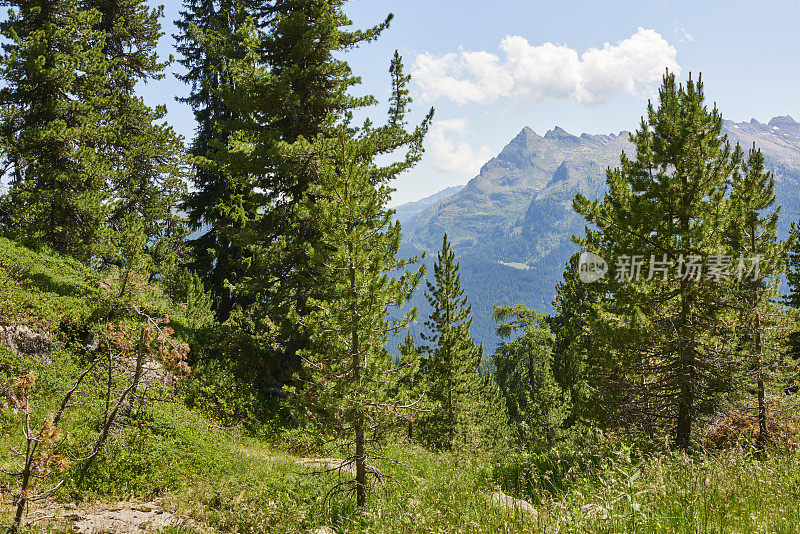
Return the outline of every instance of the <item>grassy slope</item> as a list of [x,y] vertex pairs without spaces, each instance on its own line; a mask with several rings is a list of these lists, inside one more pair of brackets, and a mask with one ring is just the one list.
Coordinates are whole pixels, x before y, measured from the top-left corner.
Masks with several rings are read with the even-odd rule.
[[[162,496],[170,508],[220,532],[304,532],[326,524],[341,532],[794,532],[800,521],[800,456],[784,452],[759,462],[743,451],[693,457],[657,455],[647,460],[633,460],[617,440],[570,447],[536,456],[507,458],[499,461],[457,458],[445,453],[436,454],[396,440],[376,466],[396,479],[374,489],[367,511],[356,513],[350,494],[325,495],[339,480],[336,474],[313,474],[313,469],[297,464],[298,456],[336,456],[338,451],[318,449],[307,435],[267,425],[257,439],[238,428],[222,431],[214,420],[182,403],[179,391],[150,391],[154,401],[116,434],[103,455],[81,479],[81,463],[76,463],[64,474],[65,484],[53,498],[62,502],[89,500],[111,501]],[[88,327],[103,301],[99,274],[47,251],[35,252],[0,238],[0,321],[4,324],[23,324],[60,332],[52,364],[15,356],[0,348],[0,380],[4,383],[19,373],[35,371],[39,374],[34,402],[39,420],[54,409],[53,399],[68,387],[81,366],[81,353],[70,344],[70,336]],[[89,390],[84,404],[72,411],[63,426],[67,433],[65,445],[77,450],[97,412]],[[20,443],[14,416],[7,411],[0,413],[0,464],[7,468],[14,460],[9,450]],[[497,488],[530,500],[539,511],[539,519],[491,505],[489,497]],[[606,507],[611,513],[610,519],[594,521],[584,517],[580,507],[591,503]],[[168,310],[169,304],[155,291],[150,304],[180,318],[180,310]],[[1,506],[0,519],[8,525],[11,506]]]

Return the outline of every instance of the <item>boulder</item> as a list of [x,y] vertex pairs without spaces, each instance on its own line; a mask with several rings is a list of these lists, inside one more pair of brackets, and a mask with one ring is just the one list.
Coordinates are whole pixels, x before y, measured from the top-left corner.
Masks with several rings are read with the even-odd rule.
[[53,345],[52,334],[40,332],[27,326],[0,326],[0,344],[4,345],[12,352],[18,355],[25,356],[34,356],[42,358],[49,362],[52,358],[52,351]]

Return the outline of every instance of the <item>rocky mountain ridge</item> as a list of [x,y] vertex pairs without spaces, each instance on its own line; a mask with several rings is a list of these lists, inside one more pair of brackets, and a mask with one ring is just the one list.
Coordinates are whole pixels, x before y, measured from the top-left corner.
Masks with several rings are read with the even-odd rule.
[[[462,280],[475,312],[474,336],[492,348],[496,339],[490,316],[493,305],[522,303],[547,313],[567,259],[578,249],[571,241],[572,234],[582,234],[585,222],[571,207],[572,199],[579,192],[591,199],[603,196],[606,187],[605,178],[607,168],[617,166],[621,152],[634,153],[628,132],[604,135],[583,134],[574,135],[557,126],[541,136],[528,127],[524,128],[462,188],[451,195],[439,194],[435,203],[403,219],[404,243],[402,251],[415,254],[424,251],[434,256],[441,244],[442,234],[446,232],[453,243],[462,266]],[[745,151],[754,144],[764,152],[767,168],[775,174],[777,202],[781,205],[780,236],[785,237],[790,223],[800,218],[800,124],[789,115],[776,117],[765,123],[755,120],[739,123],[724,121],[724,131],[732,144],[739,143]]]

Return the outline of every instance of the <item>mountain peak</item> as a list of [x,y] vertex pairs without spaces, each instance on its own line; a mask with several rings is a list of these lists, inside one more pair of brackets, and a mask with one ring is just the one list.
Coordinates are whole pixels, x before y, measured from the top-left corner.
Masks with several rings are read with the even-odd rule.
[[784,116],[777,116],[772,118],[768,123],[769,126],[781,127],[782,126],[789,126],[794,127],[798,126],[798,122],[793,119],[789,114]]
[[577,137],[567,132],[559,126],[555,126],[554,128],[546,133],[544,137],[547,139],[566,140],[578,140]]
[[537,140],[542,138],[532,130],[530,127],[526,126],[515,137],[510,143],[525,146],[529,146],[532,141]]

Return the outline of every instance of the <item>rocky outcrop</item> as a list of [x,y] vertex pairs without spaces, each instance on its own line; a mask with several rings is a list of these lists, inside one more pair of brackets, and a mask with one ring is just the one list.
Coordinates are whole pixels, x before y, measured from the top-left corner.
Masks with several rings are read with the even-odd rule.
[[57,531],[74,532],[85,534],[124,534],[168,531],[215,532],[212,528],[202,525],[191,519],[180,517],[164,508],[160,500],[143,503],[129,502],[121,502],[103,506],[81,506],[74,504],[58,505],[54,503],[42,508],[33,509],[32,517],[40,516],[39,521],[46,522],[47,526]]
[[18,355],[23,356],[39,357],[49,362],[52,358],[52,351],[53,345],[52,334],[40,332],[29,327],[25,326],[0,326],[0,343],[6,347],[12,352]]
[[[159,362],[152,360],[148,360],[143,363],[139,384],[144,385],[158,383],[170,386],[175,385],[178,381],[177,377],[172,373],[165,369]],[[134,379],[137,361],[135,357],[114,360],[114,365],[124,376],[130,380]]]

